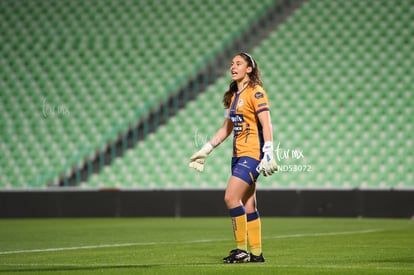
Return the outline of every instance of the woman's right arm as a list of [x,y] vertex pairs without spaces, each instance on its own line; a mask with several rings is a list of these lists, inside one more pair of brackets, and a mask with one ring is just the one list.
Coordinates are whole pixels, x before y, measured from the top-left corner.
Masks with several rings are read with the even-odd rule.
[[201,172],[204,170],[204,166],[205,160],[209,154],[213,151],[214,147],[215,147],[222,143],[230,134],[233,128],[232,122],[229,118],[225,118],[223,125],[216,132],[209,142],[205,143],[201,149],[193,154],[190,159],[189,167],[197,170]]
[[231,133],[233,129],[233,125],[232,121],[228,118],[225,118],[225,119],[222,126],[220,127],[214,135],[209,142],[213,147],[216,147],[222,143]]

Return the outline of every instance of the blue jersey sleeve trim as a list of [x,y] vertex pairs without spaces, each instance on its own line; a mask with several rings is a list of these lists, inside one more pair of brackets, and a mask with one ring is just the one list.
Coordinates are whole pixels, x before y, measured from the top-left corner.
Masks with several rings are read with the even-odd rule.
[[255,113],[258,114],[264,111],[269,111],[269,108],[264,108],[259,110]]

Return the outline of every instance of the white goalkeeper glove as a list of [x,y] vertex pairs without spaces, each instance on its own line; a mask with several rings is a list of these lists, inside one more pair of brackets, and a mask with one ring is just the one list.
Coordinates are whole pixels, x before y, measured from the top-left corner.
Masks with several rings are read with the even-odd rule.
[[260,163],[258,167],[258,172],[263,174],[264,176],[268,176],[273,174],[277,169],[277,164],[275,158],[274,160],[273,148],[273,144],[271,141],[267,141],[264,145],[262,149],[262,150],[264,154],[263,158]]
[[207,142],[202,148],[191,156],[190,159],[189,167],[197,170],[200,172],[202,172],[204,170],[204,166],[205,160],[209,154],[213,151],[214,147],[209,143]]

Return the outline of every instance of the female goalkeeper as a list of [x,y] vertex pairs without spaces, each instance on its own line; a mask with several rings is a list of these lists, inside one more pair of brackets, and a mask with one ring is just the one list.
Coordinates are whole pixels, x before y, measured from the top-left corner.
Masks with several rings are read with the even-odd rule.
[[[206,157],[233,132],[233,152],[231,168],[231,175],[228,181],[224,199],[232,219],[233,229],[237,248],[230,251],[230,255],[223,259],[224,263],[257,262],[264,262],[261,241],[261,224],[259,214],[256,207],[256,181],[261,172],[265,176],[271,175],[278,169],[273,153],[273,142],[270,110],[267,95],[262,86],[262,82],[257,62],[247,53],[240,53],[235,55],[231,63],[230,70],[232,80],[228,89],[223,98],[223,103],[226,110],[224,122],[208,143],[190,157],[190,167],[203,172]],[[247,243],[249,243],[250,252],[247,252]]]

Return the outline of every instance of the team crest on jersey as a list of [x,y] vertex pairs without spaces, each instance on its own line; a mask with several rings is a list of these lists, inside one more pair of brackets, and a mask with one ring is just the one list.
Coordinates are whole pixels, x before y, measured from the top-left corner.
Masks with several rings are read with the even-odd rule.
[[264,94],[261,92],[256,92],[254,96],[256,99],[259,99],[264,97]]
[[238,106],[240,107],[244,105],[244,103],[243,99],[240,99],[238,102]]

